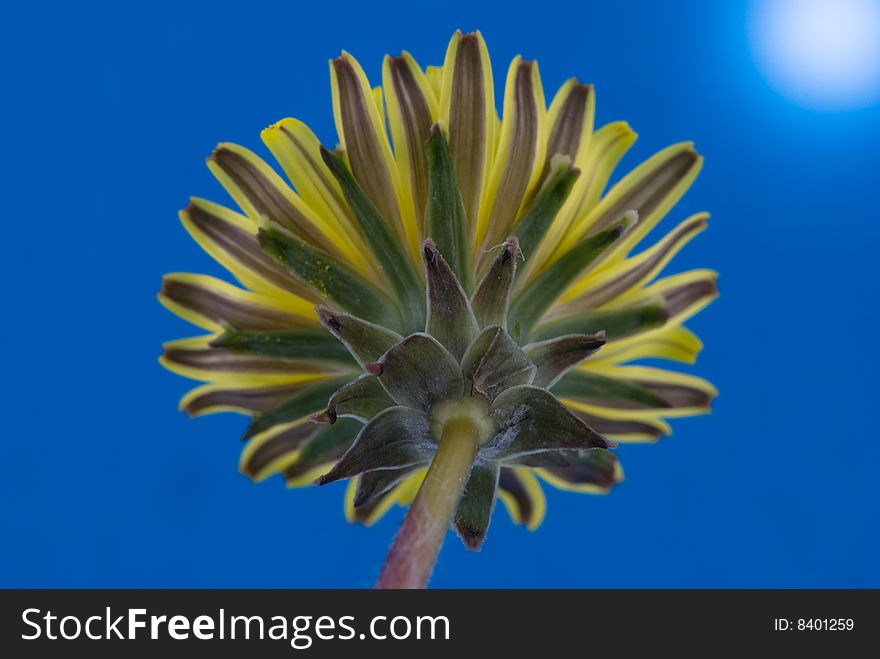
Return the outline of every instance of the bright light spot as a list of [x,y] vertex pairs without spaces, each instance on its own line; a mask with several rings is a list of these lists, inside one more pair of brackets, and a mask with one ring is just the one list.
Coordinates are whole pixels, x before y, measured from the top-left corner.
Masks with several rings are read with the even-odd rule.
[[880,101],[880,0],[756,0],[752,12],[751,39],[754,52],[759,65],[769,82],[786,96],[799,103],[816,109],[837,110],[862,108]]

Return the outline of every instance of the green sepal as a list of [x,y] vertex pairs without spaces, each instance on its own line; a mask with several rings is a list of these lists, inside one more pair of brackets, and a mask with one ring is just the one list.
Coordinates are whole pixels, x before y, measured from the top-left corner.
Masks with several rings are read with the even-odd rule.
[[245,440],[276,425],[292,422],[313,414],[324,408],[330,396],[348,380],[340,379],[321,380],[302,390],[286,401],[275,407],[262,413],[256,414],[244,435]]
[[322,147],[321,154],[325,163],[339,183],[362,233],[389,285],[395,292],[407,331],[416,331],[424,328],[425,312],[425,304],[423,284],[408,253],[356,180],[341,157]]
[[428,305],[426,329],[428,333],[438,340],[456,360],[460,359],[479,331],[478,326],[466,294],[450,266],[438,250],[433,241],[429,239],[423,243],[423,258],[426,272]]
[[333,336],[323,329],[312,329],[268,330],[243,330],[227,329],[222,335],[212,341],[210,345],[226,348],[233,352],[259,355],[284,359],[300,359],[326,361],[352,365],[356,363],[349,351]]
[[317,305],[315,309],[317,317],[321,322],[349,351],[355,358],[361,366],[377,360],[394,345],[402,340],[402,336],[382,326],[348,314],[333,311],[322,305]]
[[476,551],[480,549],[488,529],[496,497],[496,492],[499,475],[499,466],[497,462],[480,462],[473,465],[461,499],[458,505],[454,520],[454,528],[467,548]]
[[312,417],[313,422],[335,424],[338,417],[349,417],[365,423],[371,419],[383,410],[396,404],[376,377],[371,375],[363,375],[342,387],[333,394],[328,403],[326,410]]
[[427,234],[435,243],[448,262],[452,270],[457,276],[464,290],[469,292],[472,288],[472,272],[467,220],[448,142],[440,127],[435,124],[431,130],[431,135],[426,144],[426,153],[429,173],[428,192],[428,200],[426,208]]
[[553,385],[552,389],[554,394],[561,397],[593,400],[608,404],[625,402],[631,407],[653,408],[658,409],[672,407],[669,403],[649,388],[637,383],[582,370],[570,372]]
[[520,253],[519,244],[516,238],[509,238],[501,247],[500,251],[493,261],[473,293],[471,300],[472,309],[480,327],[484,328],[496,324],[506,330],[511,293],[516,272],[516,259]]
[[258,238],[263,250],[287,268],[294,275],[329,300],[360,317],[394,327],[400,327],[399,311],[382,292],[349,266],[314,248],[288,233],[267,225],[259,229]]
[[361,426],[358,422],[350,419],[345,419],[331,427],[324,427],[303,444],[295,462],[283,472],[286,480],[290,481],[306,475],[315,469],[324,465],[328,467],[344,454],[353,442]]
[[548,389],[572,368],[589,357],[605,344],[605,334],[603,330],[595,334],[570,334],[524,346],[523,351],[537,368],[533,384]]
[[432,436],[430,416],[408,407],[395,406],[383,411],[363,427],[351,447],[334,466],[332,470],[315,482],[320,485],[347,478],[369,471],[387,469],[397,469],[423,463],[430,460],[436,450],[436,444]]
[[387,469],[377,470],[362,474],[359,479],[353,503],[354,508],[359,508],[369,503],[387,492],[416,470],[423,465],[417,464],[397,469]]
[[535,330],[533,339],[537,341],[550,339],[567,334],[595,334],[604,330],[607,341],[617,340],[663,326],[669,318],[663,299],[659,296],[636,306],[624,308],[592,310],[540,324]]
[[580,170],[572,167],[571,162],[568,158],[563,157],[553,163],[553,167],[547,179],[530,206],[516,226],[513,233],[518,239],[520,248],[526,259],[532,256],[547,233],[554,219],[565,202],[580,174]]
[[378,361],[366,366],[367,371],[377,376],[385,388],[398,404],[406,406],[429,413],[436,404],[442,401],[459,398],[463,392],[463,377],[457,361],[435,338],[423,333],[417,333],[409,336],[394,346]]
[[478,393],[491,399],[510,387],[531,383],[535,373],[535,367],[515,342],[499,326],[492,326],[482,331],[469,347],[462,360],[461,370],[465,380],[465,385],[472,395]]
[[565,449],[587,450],[597,448],[608,448],[612,446],[603,436],[593,430],[571,412],[549,392],[544,389],[528,385],[521,385],[506,390],[493,401],[491,412],[497,428],[496,434],[485,447],[480,450],[479,456],[485,459],[507,460],[528,454]]
[[635,221],[634,215],[628,214],[623,219],[610,228],[582,240],[535,278],[512,302],[509,313],[508,326],[513,336],[521,340],[529,336],[531,330],[557,298],[592,263],[622,236]]

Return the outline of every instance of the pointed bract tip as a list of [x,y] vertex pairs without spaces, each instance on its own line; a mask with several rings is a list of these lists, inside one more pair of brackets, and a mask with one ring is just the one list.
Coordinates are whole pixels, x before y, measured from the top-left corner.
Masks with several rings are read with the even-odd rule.
[[338,318],[328,307],[319,304],[315,306],[315,312],[320,322],[333,332],[338,332],[342,329],[342,325]]
[[639,213],[635,210],[629,210],[623,215],[622,222],[627,230],[638,222],[639,217]]
[[312,415],[308,419],[314,423],[328,425],[332,425],[336,423],[338,417],[335,411],[329,407],[322,412]]
[[485,536],[482,536],[466,532],[461,532],[460,537],[467,550],[478,552],[482,550],[481,549]]
[[595,339],[598,340],[605,342],[607,334],[605,330],[603,328],[602,330],[598,330],[594,335]]
[[439,252],[433,240],[429,238],[423,242],[422,247],[425,260],[427,265],[431,266],[436,265],[439,254]]
[[623,215],[617,224],[612,227],[611,233],[614,240],[618,239],[638,223],[638,213],[634,210],[630,210]]
[[334,152],[322,145],[320,145],[319,148],[320,154],[325,165],[332,169],[335,164],[336,165]]
[[502,250],[498,257],[498,261],[502,264],[507,264],[516,257],[516,255],[521,254],[521,250],[518,239],[515,237],[509,237],[502,245]]

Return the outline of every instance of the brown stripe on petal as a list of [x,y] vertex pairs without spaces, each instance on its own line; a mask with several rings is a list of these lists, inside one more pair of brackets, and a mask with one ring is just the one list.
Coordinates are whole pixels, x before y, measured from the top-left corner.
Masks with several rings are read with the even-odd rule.
[[674,317],[685,311],[692,305],[703,298],[717,295],[717,285],[713,278],[709,280],[699,280],[690,282],[663,292],[664,307],[670,317]]
[[652,391],[658,396],[671,408],[709,408],[713,397],[709,392],[682,384],[640,380],[636,379],[634,382]]
[[448,122],[450,148],[466,215],[472,225],[476,222],[485,171],[491,146],[489,136],[492,128],[489,124],[495,109],[489,106],[489,95],[493,92],[485,86],[486,75],[492,73],[483,69],[490,64],[483,57],[481,39],[478,33],[470,33],[460,37],[451,71],[446,71],[445,75],[451,75],[451,89]]
[[210,157],[213,161],[233,183],[259,216],[264,216],[289,230],[299,237],[313,245],[334,253],[338,253],[335,247],[285,195],[279,187],[285,185],[277,175],[273,181],[253,162],[242,153],[224,146],[219,146]]
[[527,490],[514,470],[501,467],[499,476],[498,487],[513,498],[519,511],[520,519],[521,523],[528,526],[533,519],[536,512],[534,504]]
[[568,453],[569,462],[568,466],[550,465],[544,467],[549,474],[573,485],[590,485],[607,492],[620,480],[620,472],[617,459],[611,452],[600,450],[580,454],[574,453]]
[[164,359],[184,367],[205,371],[212,371],[238,373],[293,374],[314,373],[318,374],[327,372],[326,366],[303,360],[287,360],[257,357],[251,355],[234,353],[223,348],[213,346],[204,348],[194,348],[172,347],[166,348],[163,355]]
[[606,281],[559,307],[572,312],[577,309],[596,308],[612,300],[635,286],[648,276],[660,263],[684,241],[691,237],[694,233],[702,230],[707,225],[706,217],[700,217],[684,224],[666,239],[660,249],[654,254],[640,263],[636,262],[631,268],[623,271],[613,279]]
[[[616,201],[608,207],[590,228],[590,234],[598,233],[612,224],[627,211],[637,211],[641,223],[648,217],[663,203],[665,199],[699,162],[699,156],[693,149],[689,148],[674,155],[649,171],[619,197]],[[623,180],[620,185],[625,185]]]
[[313,290],[292,277],[286,269],[263,252],[256,235],[227,222],[195,203],[190,203],[184,212],[196,228],[229,257],[262,279],[279,288],[293,293],[312,302],[320,301]]
[[251,477],[255,477],[268,465],[273,461],[297,450],[312,436],[323,428],[308,421],[306,421],[285,430],[265,441],[251,454],[241,468],[242,472]]
[[304,327],[313,325],[301,317],[285,313],[280,309],[262,305],[226,295],[221,290],[189,281],[184,281],[170,277],[164,277],[161,295],[170,300],[218,324],[229,325],[238,329],[266,330]]
[[592,123],[592,118],[588,111],[593,95],[593,86],[573,81],[567,95],[557,113],[548,141],[544,168],[541,178],[543,182],[550,170],[550,164],[554,155],[561,154],[569,157],[574,163],[582,146],[581,139],[584,133],[585,121]]
[[231,407],[254,412],[263,412],[276,406],[306,386],[311,381],[304,381],[280,386],[249,388],[212,389],[188,399],[184,410],[192,416],[209,409],[219,407]]
[[357,72],[347,56],[343,55],[332,62],[338,88],[341,136],[355,178],[386,221],[402,236],[402,222],[398,206],[397,195],[387,164],[385,149],[380,140],[386,140],[385,136],[377,134],[371,114],[370,104],[374,103],[373,98],[364,95]]
[[620,419],[609,419],[592,415],[580,410],[572,409],[571,411],[593,429],[601,434],[614,437],[619,437],[623,435],[644,435],[651,441],[657,440],[664,434],[661,429],[656,426],[636,420]]
[[389,94],[389,103],[393,98],[405,134],[394,139],[402,139],[404,143],[398,144],[395,140],[395,149],[397,154],[406,149],[414,204],[416,215],[421,226],[423,221],[427,196],[428,176],[425,144],[430,137],[433,121],[428,102],[405,56],[389,58],[390,81],[384,83],[393,85],[393,95]]
[[518,66],[514,79],[513,107],[504,110],[512,113],[513,117],[504,116],[504,122],[513,122],[501,129],[510,132],[510,136],[501,140],[510,139],[509,149],[504,162],[495,163],[495,167],[504,167],[495,192],[484,241],[484,248],[500,243],[507,236],[525,196],[532,174],[539,147],[538,143],[540,118],[539,113],[544,109],[538,107],[537,91],[534,84],[534,62],[521,61]]

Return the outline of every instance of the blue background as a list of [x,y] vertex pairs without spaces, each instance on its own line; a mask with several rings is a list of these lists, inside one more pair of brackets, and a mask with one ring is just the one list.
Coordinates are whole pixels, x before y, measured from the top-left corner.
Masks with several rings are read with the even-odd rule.
[[372,80],[378,82],[382,55],[408,48],[422,64],[440,63],[452,30],[481,28],[490,46],[498,79],[515,53],[538,58],[548,95],[571,74],[597,85],[599,123],[626,118],[641,136],[624,163],[628,168],[671,142],[692,138],[707,159],[703,174],[669,221],[706,208],[713,212],[710,228],[673,263],[673,270],[707,266],[720,270],[722,297],[690,324],[707,343],[696,370],[720,388],[714,415],[674,422],[675,434],[658,445],[631,445],[620,448],[628,480],[609,497],[579,496],[549,489],[547,521],[534,535],[515,525],[499,510],[482,554],[469,553],[450,540],[435,574],[434,586],[551,587],[783,587],[880,586],[876,388],[877,342],[877,174],[880,163],[880,109],[825,115],[793,106],[765,83],[748,52],[746,2],[482,3],[411,3],[250,2],[70,4],[4,3],[1,32],[0,179],[2,190],[3,475],[0,479],[0,586],[368,586],[403,515],[399,508],[372,529],[345,524],[341,512],[343,484],[288,492],[278,478],[257,487],[236,471],[244,418],[222,414],[192,421],[176,410],[177,400],[192,384],[157,365],[161,341],[196,333],[154,300],[166,271],[222,272],[186,235],[175,216],[190,195],[228,199],[202,162],[218,141],[236,141],[264,153],[258,130],[287,115],[304,119],[326,141],[335,144],[326,61],[344,47],[360,59]]

